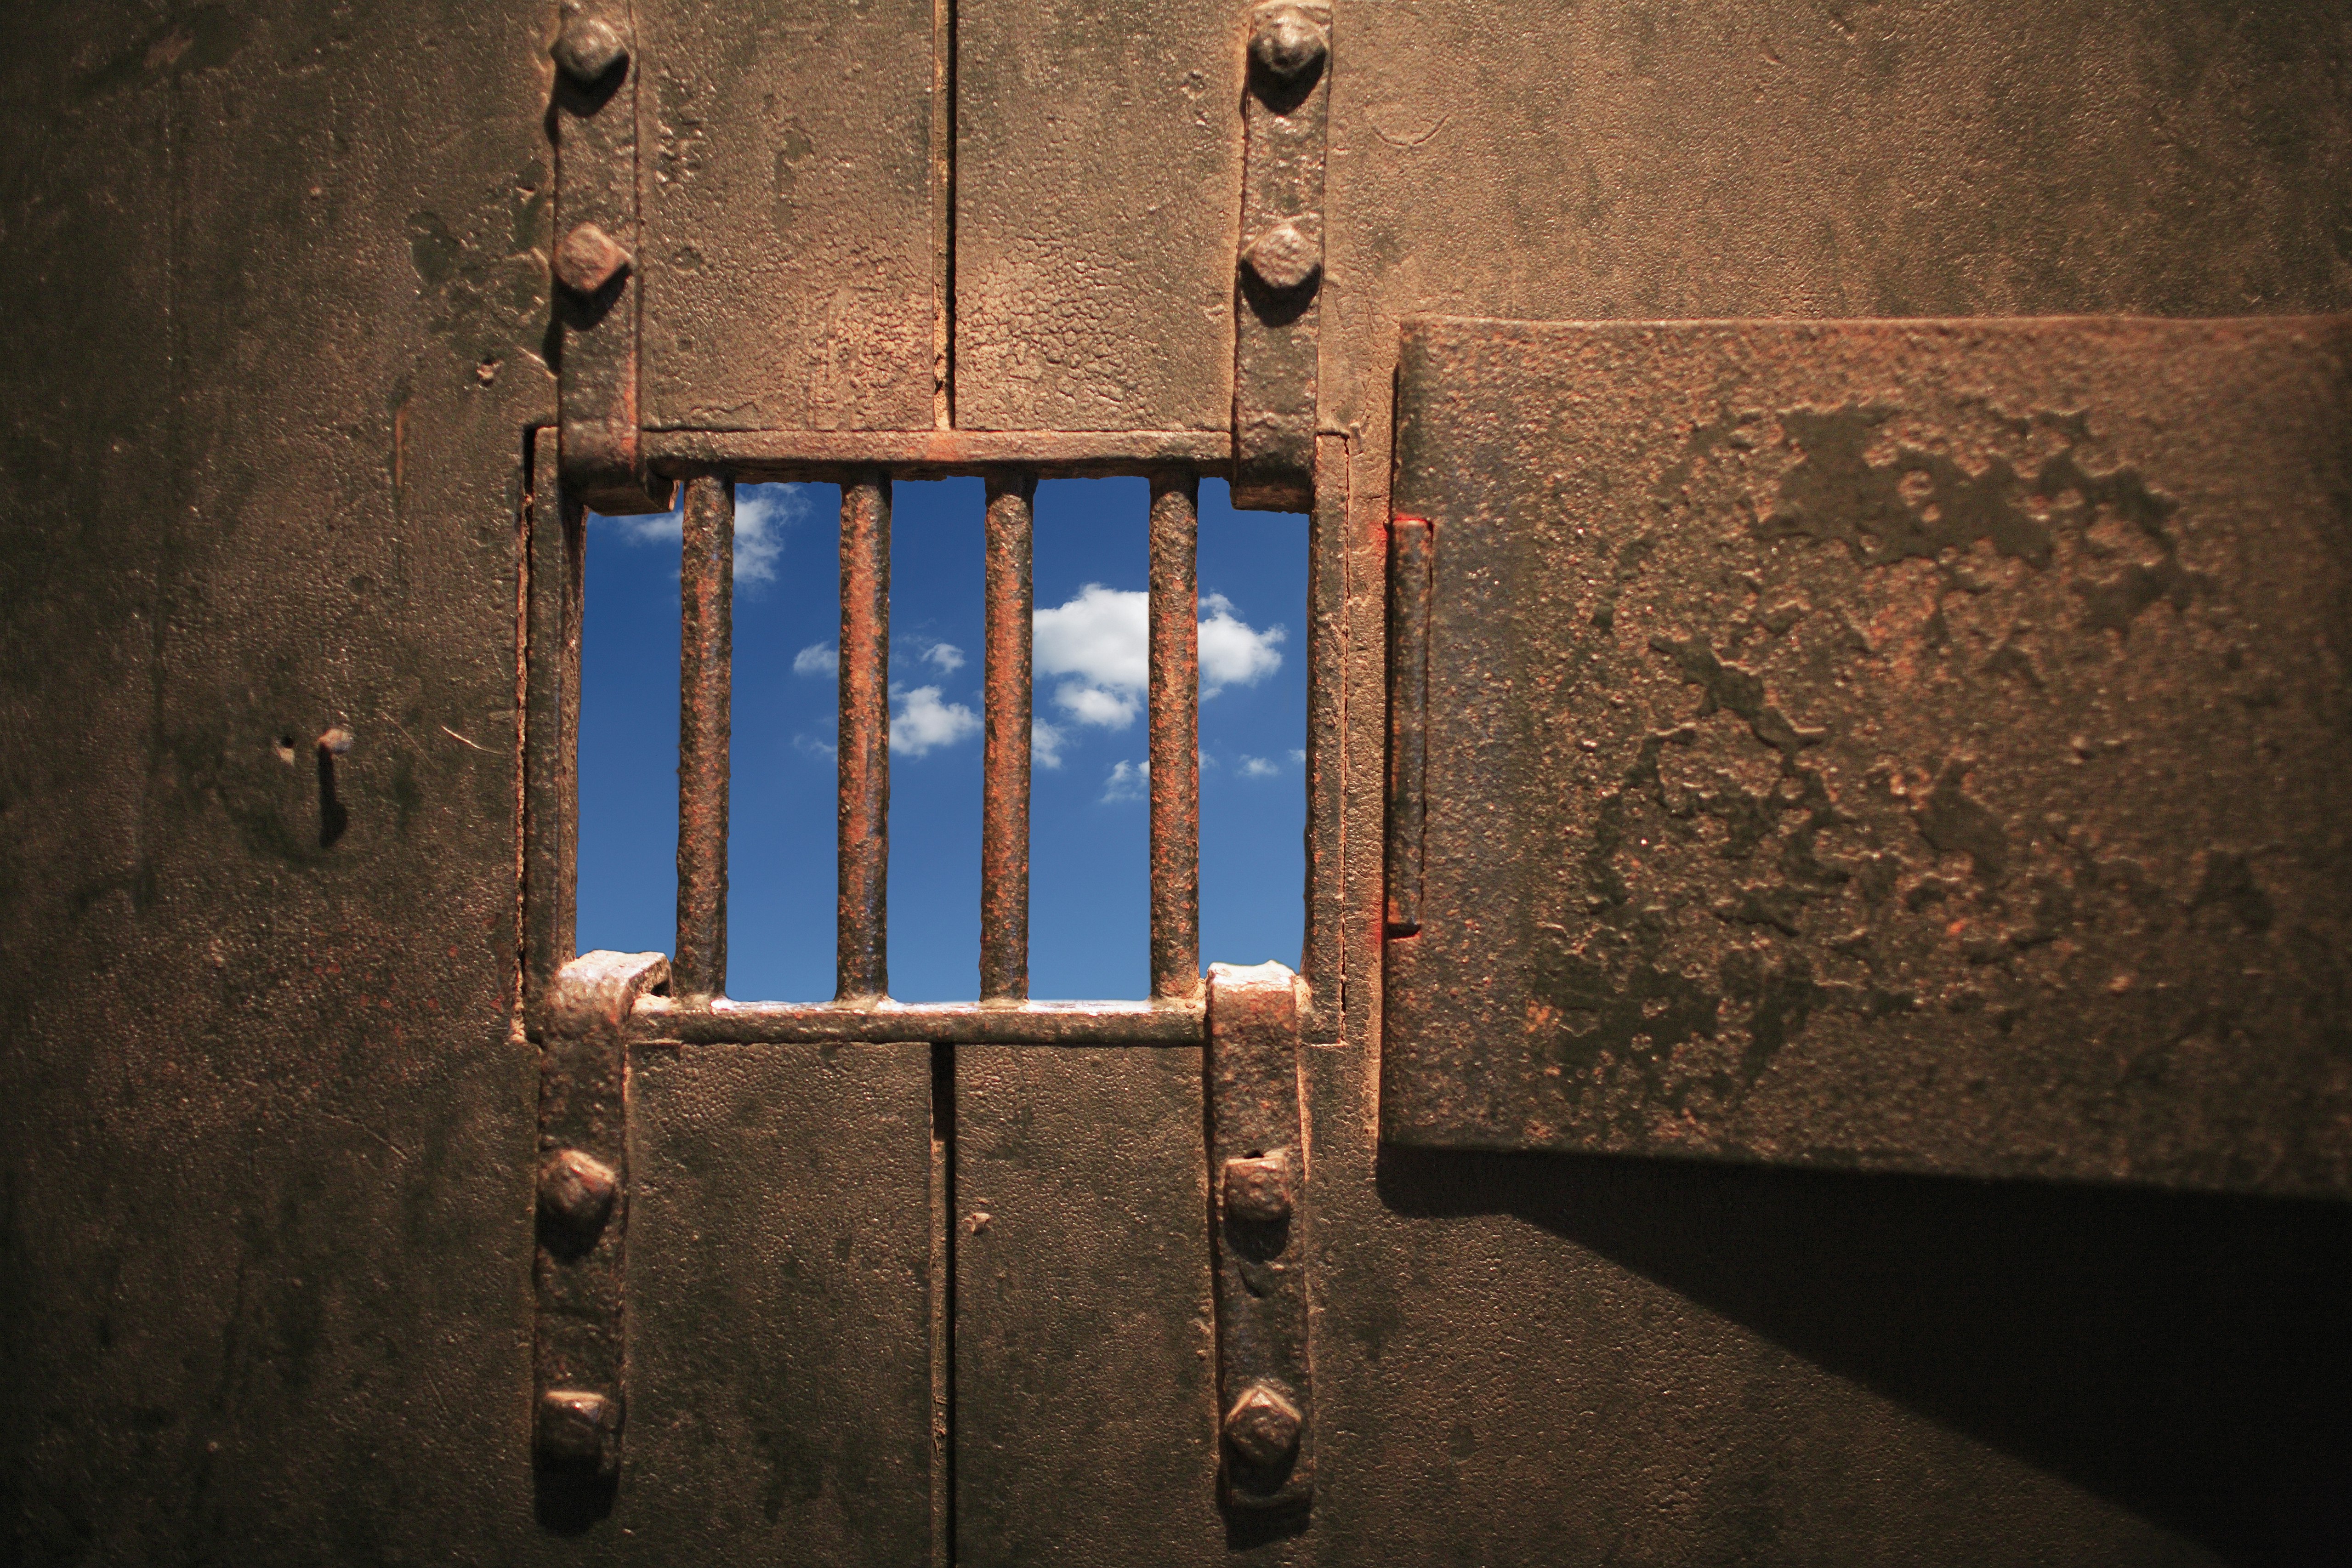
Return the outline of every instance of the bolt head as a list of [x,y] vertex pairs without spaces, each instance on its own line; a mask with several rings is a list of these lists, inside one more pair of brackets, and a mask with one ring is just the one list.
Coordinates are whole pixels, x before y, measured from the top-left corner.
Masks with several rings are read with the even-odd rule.
[[1244,249],[1242,258],[1253,275],[1268,289],[1284,295],[1300,290],[1320,275],[1323,255],[1318,235],[1297,218],[1286,218],[1259,234]]
[[1286,0],[1260,6],[1253,16],[1250,54],[1254,62],[1276,81],[1290,82],[1307,75],[1325,59],[1328,41],[1323,26],[1303,6]]
[[617,1469],[618,1407],[614,1401],[597,1392],[573,1388],[546,1390],[540,1401],[536,1438],[540,1454],[549,1461],[571,1468],[591,1469],[606,1476]]
[[1286,1152],[1278,1151],[1265,1156],[1229,1159],[1223,1163],[1222,1182],[1223,1212],[1230,1218],[1270,1225],[1290,1217],[1294,1203],[1289,1160]]
[[583,223],[573,227],[560,244],[551,263],[556,279],[566,288],[582,296],[595,296],[632,265],[630,253],[593,223]]
[[541,1215],[576,1243],[592,1242],[609,1218],[618,1192],[619,1177],[613,1168],[577,1149],[564,1149],[548,1157],[540,1169],[538,1195]]
[[595,84],[627,60],[628,49],[617,29],[600,17],[586,16],[575,10],[566,18],[551,53],[564,75],[582,87]]
[[1235,1455],[1259,1468],[1275,1468],[1289,1461],[1296,1455],[1303,1423],[1301,1413],[1290,1398],[1266,1382],[1255,1382],[1234,1402],[1223,1421],[1223,1436]]

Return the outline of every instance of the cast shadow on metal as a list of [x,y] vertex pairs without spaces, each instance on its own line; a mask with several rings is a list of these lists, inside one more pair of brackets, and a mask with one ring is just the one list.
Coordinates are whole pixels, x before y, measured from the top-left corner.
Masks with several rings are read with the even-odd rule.
[[[2352,1343],[2340,1330],[2352,1310],[2352,1206],[2332,1203],[2084,1185],[1791,1170],[1596,1155],[1434,1152],[1386,1144],[1378,1156],[1376,1189],[1387,1211],[1414,1219],[1507,1214],[1672,1291],[1834,1375],[2118,1504],[2236,1563],[2337,1562],[2352,1524],[2342,1477],[2352,1469],[2352,1433],[2339,1394],[2352,1381]],[[1622,1463],[1642,1463],[1642,1437],[1619,1436]],[[1738,1421],[1737,1387],[1719,1386],[1725,1421]],[[1611,1330],[1603,1322],[1577,1325],[1599,1345]]]

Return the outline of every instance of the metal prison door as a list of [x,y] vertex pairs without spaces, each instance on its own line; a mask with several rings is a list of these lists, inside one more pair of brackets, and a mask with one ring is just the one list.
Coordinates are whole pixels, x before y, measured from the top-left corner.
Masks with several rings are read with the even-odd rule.
[[[0,1555],[25,1563],[2310,1563],[2347,1560],[2352,1168],[2347,606],[2352,600],[2352,19],[2326,4],[1454,0],[592,0],[404,6],[91,2],[20,19],[2,94],[0,911]],[[1150,987],[1108,1003],[1030,994],[1029,900],[1036,486],[1120,475],[1149,487]],[[734,996],[727,983],[735,487],[789,479],[841,487],[836,983],[830,996]],[[887,938],[892,487],[948,475],[985,485],[982,909],[968,1001],[892,999]],[[1243,510],[1307,516],[1304,936],[1296,953],[1202,952],[1199,923],[1198,506],[1220,482]],[[677,510],[681,548],[677,927],[665,952],[575,950],[584,519]]]

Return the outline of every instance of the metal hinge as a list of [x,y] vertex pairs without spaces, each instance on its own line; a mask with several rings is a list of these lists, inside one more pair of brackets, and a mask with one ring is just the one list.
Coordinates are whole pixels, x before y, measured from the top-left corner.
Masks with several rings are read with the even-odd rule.
[[1253,10],[1248,48],[1244,195],[1236,293],[1233,500],[1239,508],[1297,510],[1310,505],[1314,477],[1320,297],[1324,265],[1323,220],[1331,9],[1314,0],[1268,0]]
[[1208,981],[1207,1124],[1214,1234],[1222,1497],[1227,1507],[1257,1510],[1306,1507],[1312,1499],[1314,1454],[1304,1201],[1307,1172],[1298,1086],[1299,1011],[1297,976],[1278,963],[1252,966],[1212,964]]

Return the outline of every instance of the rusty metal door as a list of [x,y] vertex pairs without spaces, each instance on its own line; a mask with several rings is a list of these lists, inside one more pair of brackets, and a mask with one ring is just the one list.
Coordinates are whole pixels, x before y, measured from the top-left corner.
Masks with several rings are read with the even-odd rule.
[[[0,311],[0,1541],[25,1563],[2317,1563],[2352,1558],[2345,835],[2346,327],[2352,297],[2352,18],[2326,4],[1574,0],[528,0],[415,7],[104,3],[28,16],[1,69]],[[1111,1005],[1027,998],[1015,884],[1026,835],[1026,508],[1040,477],[1153,479],[1153,995]],[[841,994],[823,1001],[724,995],[731,486],[789,477],[845,485]],[[946,472],[990,480],[989,905],[974,1001],[921,1009],[886,997],[888,484]],[[1309,520],[1307,850],[1299,953],[1200,953],[1192,914],[1192,499],[1203,478]],[[679,937],[667,955],[572,952],[570,830],[582,516],[685,502]]]

